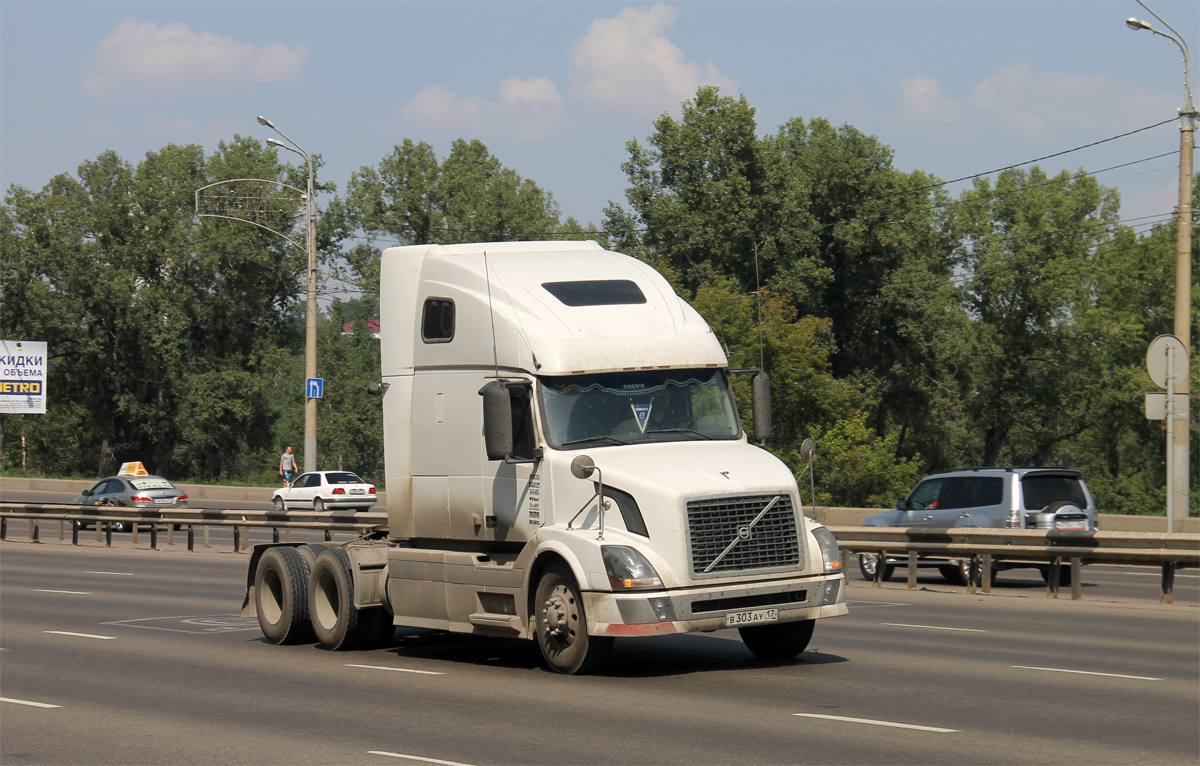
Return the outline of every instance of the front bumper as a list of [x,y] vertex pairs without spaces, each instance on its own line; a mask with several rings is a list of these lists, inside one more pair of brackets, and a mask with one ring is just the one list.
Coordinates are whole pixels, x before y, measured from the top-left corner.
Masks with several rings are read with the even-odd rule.
[[729,614],[767,608],[777,609],[779,623],[838,616],[849,613],[845,601],[845,576],[841,573],[827,575],[747,584],[743,583],[662,591],[643,591],[623,593],[589,591],[582,594],[588,621],[588,635],[613,636],[639,636],[712,631],[727,627],[726,618]]

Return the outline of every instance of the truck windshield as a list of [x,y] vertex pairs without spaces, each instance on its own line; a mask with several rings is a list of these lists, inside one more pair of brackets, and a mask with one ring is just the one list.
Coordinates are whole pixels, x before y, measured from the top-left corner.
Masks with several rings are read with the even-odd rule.
[[718,369],[686,369],[624,372],[590,375],[541,377],[540,388],[548,441],[555,447],[602,446],[661,441],[737,439],[741,432],[725,372]]

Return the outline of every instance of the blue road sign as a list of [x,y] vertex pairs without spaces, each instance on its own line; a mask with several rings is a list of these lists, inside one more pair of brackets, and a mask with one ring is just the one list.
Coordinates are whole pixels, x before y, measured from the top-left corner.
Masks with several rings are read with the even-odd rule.
[[323,378],[310,378],[306,380],[306,398],[323,398]]

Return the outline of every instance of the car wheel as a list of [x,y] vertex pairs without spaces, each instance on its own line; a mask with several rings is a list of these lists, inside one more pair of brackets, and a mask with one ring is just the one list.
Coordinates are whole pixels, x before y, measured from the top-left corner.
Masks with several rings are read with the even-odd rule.
[[600,666],[611,652],[614,641],[611,637],[593,637],[588,635],[586,615],[580,592],[573,576],[564,563],[556,562],[547,568],[539,580],[534,603],[537,640],[547,666],[553,671],[568,675],[586,673]]
[[[1058,581],[1059,587],[1071,587],[1071,568],[1068,562],[1059,566],[1059,576]],[[1051,567],[1047,565],[1038,567],[1044,581],[1049,585],[1051,581]]]
[[282,546],[267,550],[260,560],[255,576],[255,605],[261,630],[268,641],[274,644],[297,644],[306,638],[309,628],[308,594],[309,568],[304,558],[292,547]]
[[796,622],[780,623],[765,625],[750,626],[739,628],[739,633],[746,646],[757,658],[768,661],[780,661],[792,658],[802,653],[809,643],[814,632],[815,620],[810,619]]
[[946,564],[944,565],[939,565],[938,569],[942,577],[950,583],[956,585],[965,585],[967,582],[964,572],[964,568],[956,564]]
[[315,498],[313,501],[313,511],[318,513],[326,511],[325,502],[320,498]]
[[879,566],[883,566],[880,576],[881,581],[887,581],[891,579],[894,569],[894,565],[890,565],[885,562],[881,564],[879,554],[871,554],[859,554],[859,561],[860,571],[865,579],[874,581],[876,570]]
[[273,503],[275,512],[284,512],[286,509],[285,503],[282,497],[275,497]]
[[351,650],[359,647],[362,643],[370,621],[369,611],[354,607],[354,585],[348,555],[345,550],[338,548],[323,551],[317,558],[309,579],[309,612],[313,630],[320,648],[330,650]]

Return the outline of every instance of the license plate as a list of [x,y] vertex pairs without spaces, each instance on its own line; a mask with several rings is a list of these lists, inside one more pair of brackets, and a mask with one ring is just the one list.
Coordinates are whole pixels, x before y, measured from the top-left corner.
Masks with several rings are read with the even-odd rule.
[[170,504],[174,504],[175,500],[174,498],[167,497],[165,498],[155,498],[154,501],[155,504],[163,504],[165,505]]
[[352,488],[349,492],[353,495],[361,495],[365,494],[365,490],[361,488],[356,489]]
[[1086,520],[1061,520],[1056,522],[1056,528],[1060,530],[1066,530],[1081,531],[1086,530],[1087,526]]
[[762,609],[728,614],[725,621],[726,627],[738,627],[746,625],[769,622],[775,622],[778,618],[778,609],[772,608],[770,609]]

